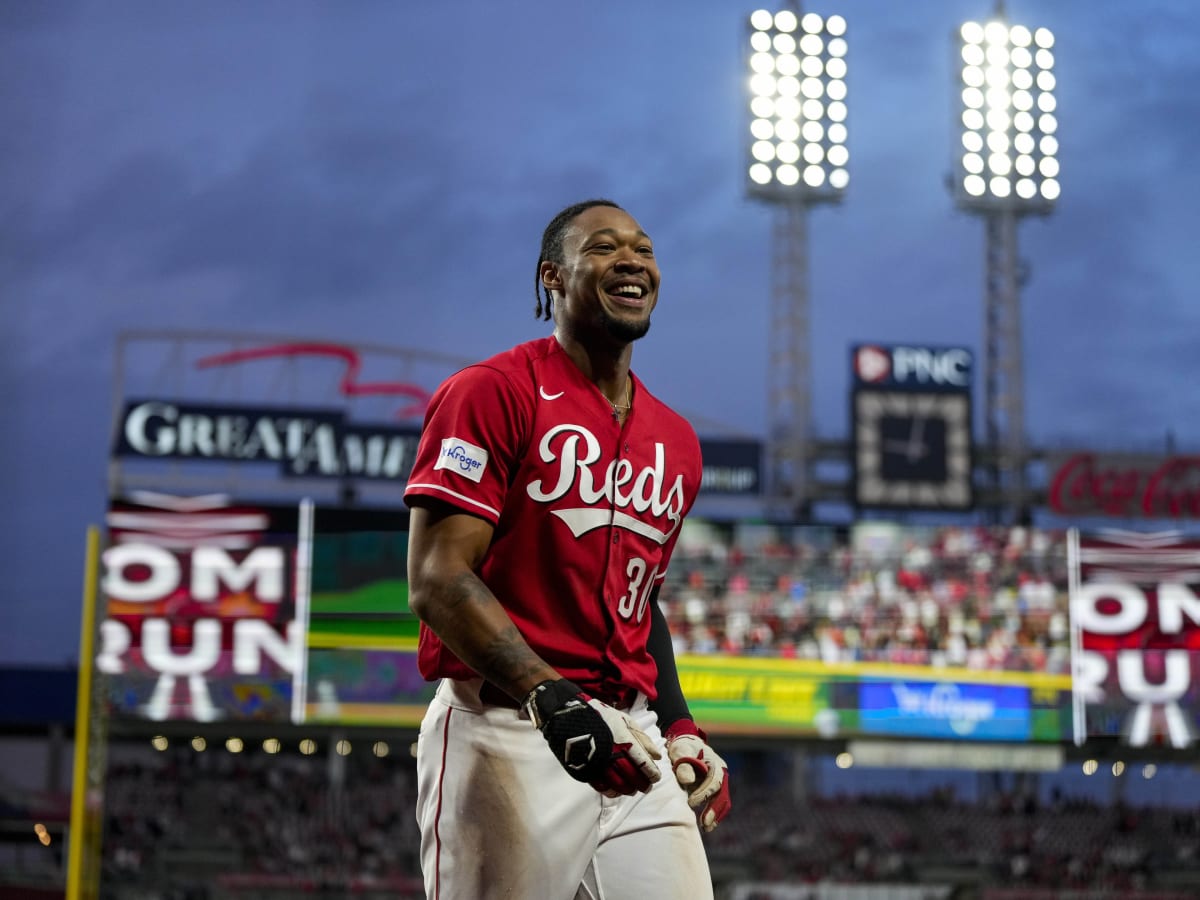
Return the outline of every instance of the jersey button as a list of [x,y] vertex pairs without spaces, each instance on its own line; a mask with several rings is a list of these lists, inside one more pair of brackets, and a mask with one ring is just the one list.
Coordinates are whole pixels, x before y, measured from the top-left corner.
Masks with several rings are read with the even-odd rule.
[[618,544],[619,542],[619,533],[615,533],[613,534],[612,543],[614,544]]

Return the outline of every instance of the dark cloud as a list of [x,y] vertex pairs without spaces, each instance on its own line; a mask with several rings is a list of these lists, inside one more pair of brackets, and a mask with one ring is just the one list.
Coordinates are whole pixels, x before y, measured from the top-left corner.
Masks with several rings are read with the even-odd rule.
[[55,3],[12,3],[0,4],[0,28],[15,30],[30,30],[67,23],[77,16],[82,3],[69,0]]
[[[766,428],[772,222],[776,211],[744,196],[742,40],[746,8],[678,1],[585,7],[530,0],[519,14],[490,0],[468,0],[450,14],[437,5],[20,3],[0,5],[0,295],[6,318],[0,355],[9,441],[0,442],[6,533],[18,551],[3,601],[22,632],[38,630],[47,610],[68,621],[78,595],[82,528],[101,513],[115,337],[128,328],[217,328],[316,335],[476,357],[547,330],[532,320],[532,272],[542,228],[559,207],[604,194],[625,205],[653,234],[664,269],[664,299],[634,365],[656,391],[688,413],[760,435]],[[1056,30],[1064,195],[1054,216],[1020,223],[1018,245],[1031,275],[1023,290],[1028,432],[1041,445],[1157,441],[1168,429],[1199,442],[1191,387],[1200,377],[1193,347],[1200,311],[1195,303],[1198,172],[1191,164],[1200,125],[1200,19],[1190,3],[1008,3],[1009,17]],[[955,208],[943,182],[955,148],[951,30],[980,11],[977,3],[908,4],[904,16],[883,15],[876,0],[848,0],[840,7],[849,22],[851,188],[843,206],[813,209],[808,219],[814,407],[822,434],[845,435],[849,345],[862,341],[962,344],[983,351],[983,222]],[[69,655],[76,636],[45,625],[24,649],[5,643],[2,655]]]

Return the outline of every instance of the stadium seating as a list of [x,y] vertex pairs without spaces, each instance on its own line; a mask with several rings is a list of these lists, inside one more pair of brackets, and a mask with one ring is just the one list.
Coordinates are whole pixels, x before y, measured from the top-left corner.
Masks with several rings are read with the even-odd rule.
[[1067,571],[1064,533],[1021,528],[944,528],[908,529],[884,546],[821,530],[780,529],[743,547],[735,527],[702,529],[700,539],[682,539],[660,595],[679,652],[769,655],[838,662],[872,662],[1064,673],[1069,662]]
[[[715,877],[730,897],[738,884],[811,885],[940,885],[951,896],[978,896],[981,890],[1019,889],[1027,893],[989,893],[993,900],[1071,896],[1186,897],[1200,890],[1200,811],[1147,808],[1060,797],[1047,804],[998,790],[979,800],[958,800],[951,791],[936,789],[923,796],[817,794],[802,802],[785,784],[748,776],[739,781],[734,816],[707,838]],[[415,818],[415,766],[407,754],[378,758],[362,752],[350,755],[209,751],[198,754],[185,745],[159,753],[142,744],[113,744],[107,782],[103,896],[120,900],[164,896],[268,900],[291,896],[421,897]]]

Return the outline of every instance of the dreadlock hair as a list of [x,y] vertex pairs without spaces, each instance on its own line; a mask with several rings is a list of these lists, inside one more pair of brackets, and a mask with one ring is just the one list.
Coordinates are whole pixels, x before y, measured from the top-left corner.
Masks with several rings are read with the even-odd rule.
[[[535,271],[535,317],[547,320],[551,318],[552,297],[549,290],[542,285],[540,272],[541,262],[548,261],[556,263],[563,263],[563,243],[565,235],[572,221],[585,210],[599,206],[605,206],[617,209],[623,209],[611,200],[597,198],[583,201],[572,205],[559,212],[548,224],[543,235],[540,254]],[[546,301],[543,305],[543,295]]]

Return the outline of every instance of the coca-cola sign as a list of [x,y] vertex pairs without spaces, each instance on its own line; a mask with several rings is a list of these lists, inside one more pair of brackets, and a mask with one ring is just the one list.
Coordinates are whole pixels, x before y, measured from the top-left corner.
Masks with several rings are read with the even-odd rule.
[[1108,456],[1084,452],[1052,460],[1047,495],[1048,506],[1056,513],[1069,516],[1107,516],[1129,518],[1160,519],[1200,518],[1200,455],[1160,457],[1120,455]]

